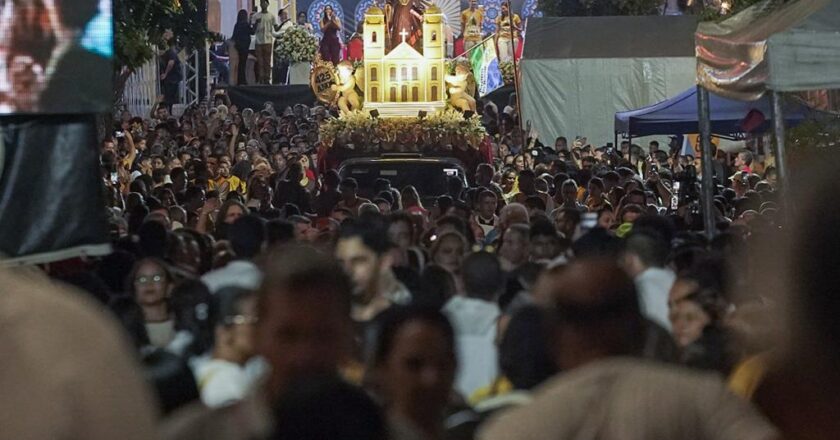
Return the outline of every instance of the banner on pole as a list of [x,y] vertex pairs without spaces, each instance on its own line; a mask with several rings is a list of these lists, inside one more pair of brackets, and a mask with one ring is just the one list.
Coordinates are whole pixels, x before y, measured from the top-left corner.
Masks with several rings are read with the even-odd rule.
[[487,38],[477,47],[472,49],[470,56],[470,60],[478,89],[479,95],[482,97],[503,86],[504,84],[493,38]]

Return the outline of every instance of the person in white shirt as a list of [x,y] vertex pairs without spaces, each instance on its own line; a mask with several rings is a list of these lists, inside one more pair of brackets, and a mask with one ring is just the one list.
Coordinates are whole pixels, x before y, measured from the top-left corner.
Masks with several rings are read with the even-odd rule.
[[177,355],[183,355],[194,340],[193,334],[184,328],[171,303],[171,293],[174,286],[174,277],[165,262],[154,258],[146,258],[137,262],[129,275],[131,298],[141,310],[143,318],[144,329],[148,337],[148,343],[152,347],[166,350]]
[[[279,59],[275,61],[272,71],[273,78],[272,79],[272,84],[285,84],[287,77],[289,64],[287,60]],[[289,18],[288,13],[286,9],[282,9],[279,13],[279,26],[273,33],[274,39],[279,40],[286,31],[296,26],[295,25],[294,21]]]
[[257,80],[259,84],[270,84],[274,37],[274,31],[278,24],[275,16],[268,11],[269,0],[261,0],[261,12],[255,15],[254,31],[255,39],[255,48],[258,66],[258,76]]
[[443,311],[450,320],[455,330],[458,364],[459,365],[455,385],[456,390],[466,397],[472,395],[476,390],[493,382],[498,374],[498,351],[495,343],[498,323],[501,312],[495,300],[505,287],[505,280],[499,260],[493,255],[484,251],[470,254],[464,261],[461,270],[466,296],[455,296],[444,306]]
[[240,400],[248,393],[256,378],[248,372],[247,365],[254,355],[254,329],[256,322],[256,296],[255,291],[228,287],[219,292],[216,296],[219,313],[219,320],[216,325],[214,335],[214,345],[209,358],[195,363],[194,372],[203,403],[209,407],[220,407]]
[[623,267],[634,280],[638,293],[642,313],[645,317],[671,332],[671,324],[669,319],[668,296],[676,278],[674,272],[665,267],[670,249],[669,244],[664,238],[646,232],[633,234],[626,240],[624,253],[622,259]]
[[266,231],[264,222],[261,218],[251,215],[246,215],[236,220],[229,228],[228,235],[235,257],[235,259],[222,268],[211,271],[201,277],[201,281],[206,285],[211,293],[216,293],[225,286],[234,286],[252,290],[257,289],[260,285],[262,278],[262,274],[258,267],[251,261],[263,248],[266,242]]

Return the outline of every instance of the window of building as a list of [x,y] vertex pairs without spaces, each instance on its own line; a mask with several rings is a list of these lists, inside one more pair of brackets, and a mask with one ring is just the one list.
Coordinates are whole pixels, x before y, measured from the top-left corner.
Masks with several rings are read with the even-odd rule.
[[408,75],[408,70],[406,66],[402,66],[401,71],[401,78],[399,78],[403,81],[409,80]]
[[402,85],[401,88],[401,101],[406,102],[404,101],[408,101],[408,86],[406,85]]
[[371,35],[371,42],[373,43],[377,43],[377,34],[374,30]]
[[419,67],[415,66],[413,67],[412,68],[412,73],[411,80],[413,81],[417,81],[418,79],[418,68]]
[[417,86],[414,86],[412,89],[412,101],[417,102],[419,101],[419,90]]
[[373,102],[378,102],[378,88],[374,86],[375,87],[371,87],[371,94],[370,101]]
[[390,74],[390,81],[396,81],[396,71],[397,73],[396,67],[391,67],[389,72]]
[[377,68],[375,67],[371,67],[370,80],[372,81],[376,81],[378,80],[377,76]]
[[438,99],[438,87],[436,86],[432,86],[431,89],[431,100],[433,101],[437,101]]
[[391,87],[390,92],[389,102],[397,102],[397,100],[396,87]]
[[433,66],[431,72],[431,80],[436,81],[438,78],[438,74],[437,67],[435,66]]

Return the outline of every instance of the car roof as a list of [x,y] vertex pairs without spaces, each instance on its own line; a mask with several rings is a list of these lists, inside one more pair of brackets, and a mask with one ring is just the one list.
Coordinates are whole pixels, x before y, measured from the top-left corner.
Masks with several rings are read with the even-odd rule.
[[435,163],[463,167],[461,161],[452,157],[431,157],[418,154],[402,154],[396,153],[394,154],[385,154],[380,156],[364,157],[359,157],[349,158],[343,161],[339,167],[340,168],[350,165],[366,164],[383,163],[381,164],[394,163],[424,163],[433,164]]

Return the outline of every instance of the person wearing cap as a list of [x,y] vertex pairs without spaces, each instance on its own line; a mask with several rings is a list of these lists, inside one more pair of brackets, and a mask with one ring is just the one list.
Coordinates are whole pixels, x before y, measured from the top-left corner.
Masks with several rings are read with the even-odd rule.
[[741,198],[745,196],[746,192],[750,189],[750,182],[749,184],[750,173],[743,171],[738,171],[729,178],[732,183],[732,189],[735,191],[737,198]]
[[246,365],[255,355],[254,329],[256,322],[256,295],[254,291],[235,287],[227,287],[221,289],[213,298],[217,306],[218,320],[215,324],[213,346],[209,356],[196,361],[193,369],[201,396],[202,402],[210,408],[225,406],[240,400],[248,393],[256,378],[247,371]]

